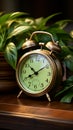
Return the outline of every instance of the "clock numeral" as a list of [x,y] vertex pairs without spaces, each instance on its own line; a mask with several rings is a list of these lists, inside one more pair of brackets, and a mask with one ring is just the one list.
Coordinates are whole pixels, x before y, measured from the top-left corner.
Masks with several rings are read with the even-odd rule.
[[33,63],[33,59],[30,59],[30,63]]
[[34,85],[34,88],[37,89],[37,85]]
[[49,69],[49,65],[46,65],[46,69]]
[[51,76],[51,72],[48,72],[48,76]]
[[21,72],[25,74],[26,72],[26,70],[24,70]]
[[47,84],[48,83],[48,79],[46,79]]
[[41,59],[36,59],[37,62],[41,61],[39,60]]
[[28,82],[29,85],[28,88],[31,86],[31,82]]
[[26,68],[30,65],[27,64],[25,64],[25,68]]
[[45,60],[43,58],[43,63],[45,63]]
[[44,87],[44,85],[45,84],[41,83],[41,87]]

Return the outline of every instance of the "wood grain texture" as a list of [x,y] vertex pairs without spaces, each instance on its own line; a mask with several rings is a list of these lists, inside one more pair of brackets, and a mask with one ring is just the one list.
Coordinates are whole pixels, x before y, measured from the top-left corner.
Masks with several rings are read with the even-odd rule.
[[10,94],[6,94],[6,95],[1,94],[0,97],[0,128],[7,128],[13,130],[23,130],[25,127],[25,130],[31,130],[29,129],[35,130],[33,129],[37,130],[38,128],[38,130],[42,129],[43,130],[48,129],[53,130],[51,129],[58,130],[62,130],[66,128],[68,130],[69,130],[73,129],[73,104],[65,104],[58,102],[52,102],[50,103],[46,100],[48,99],[40,98],[35,98],[35,99],[28,97],[25,95],[23,96],[19,99],[17,99],[17,94],[12,93]]
[[15,70],[13,70],[11,66],[7,63],[3,55],[4,54],[0,52],[0,92],[6,92],[11,91],[16,88],[17,83],[16,82],[15,74]]

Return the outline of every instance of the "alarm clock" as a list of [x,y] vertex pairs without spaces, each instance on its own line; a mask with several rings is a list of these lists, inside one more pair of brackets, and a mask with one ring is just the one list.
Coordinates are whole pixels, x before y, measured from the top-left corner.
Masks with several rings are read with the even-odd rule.
[[[62,66],[59,60],[56,55],[57,52],[58,54],[61,50],[60,46],[58,45],[58,41],[55,42],[53,37],[51,33],[43,31],[36,31],[32,33],[29,40],[26,41],[22,46],[23,49],[30,48],[31,48],[30,51],[27,52],[22,55],[19,60],[17,65],[16,72],[16,79],[19,86],[21,90],[18,95],[18,99],[23,91],[26,95],[33,97],[39,97],[45,95],[50,102],[51,100],[49,92],[54,90],[52,89],[55,88],[57,86],[59,86],[62,79]],[[35,34],[39,34],[39,33],[48,35],[51,39],[52,40],[46,43],[38,42],[39,48],[35,49],[32,49],[33,46],[37,46],[37,45],[32,39],[32,38]]]

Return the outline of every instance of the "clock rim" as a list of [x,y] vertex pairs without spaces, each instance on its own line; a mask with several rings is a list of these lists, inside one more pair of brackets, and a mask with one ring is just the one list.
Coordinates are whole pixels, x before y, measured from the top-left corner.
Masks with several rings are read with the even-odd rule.
[[[45,94],[50,92],[51,90],[55,85],[55,84],[57,77],[57,67],[55,62],[54,61],[54,60],[50,54],[50,52],[46,50],[42,49],[44,50],[38,49],[36,50],[34,50],[26,53],[22,56],[21,57],[18,62],[16,70],[16,78],[18,85],[23,92],[27,95],[29,96],[36,97],[43,96]],[[34,54],[34,53],[43,55],[44,56],[48,59],[52,67],[53,71],[53,77],[49,86],[46,87],[46,89],[40,92],[36,93],[31,93],[27,91],[24,87],[21,86],[23,86],[20,81],[19,78],[19,69],[22,62],[25,58],[32,54]]]

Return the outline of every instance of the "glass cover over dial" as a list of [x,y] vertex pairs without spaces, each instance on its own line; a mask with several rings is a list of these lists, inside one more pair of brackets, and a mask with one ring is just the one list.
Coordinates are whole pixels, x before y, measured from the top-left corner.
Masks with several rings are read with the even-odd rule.
[[46,91],[47,88],[51,86],[51,83],[54,77],[53,69],[54,69],[53,63],[49,57],[43,54],[39,53],[31,53],[27,55],[22,58],[19,65],[18,66],[18,71],[17,76],[18,74],[18,82],[22,89],[26,92],[31,94],[36,95],[40,93],[44,93],[42,92]]

